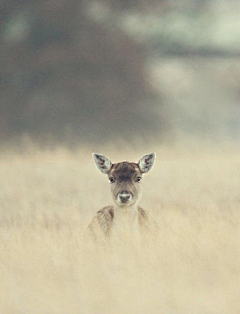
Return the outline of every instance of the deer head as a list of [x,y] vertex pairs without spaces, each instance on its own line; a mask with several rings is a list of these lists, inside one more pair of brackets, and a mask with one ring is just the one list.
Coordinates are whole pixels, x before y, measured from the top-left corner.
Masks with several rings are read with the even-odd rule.
[[130,162],[125,161],[113,164],[108,158],[102,155],[93,153],[93,157],[98,168],[102,173],[107,174],[109,181],[111,185],[111,191],[113,199],[117,206],[131,206],[135,205],[140,201],[141,197],[141,182],[143,174],[147,173],[153,166],[155,158],[155,152],[144,156],[140,159],[138,163]]

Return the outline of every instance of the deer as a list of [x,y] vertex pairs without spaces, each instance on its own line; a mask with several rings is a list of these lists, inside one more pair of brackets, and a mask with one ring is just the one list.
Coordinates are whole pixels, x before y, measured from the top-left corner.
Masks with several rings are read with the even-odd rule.
[[111,188],[111,194],[115,205],[107,206],[98,211],[92,221],[87,227],[86,232],[95,243],[100,239],[107,242],[110,239],[136,239],[140,242],[150,235],[156,234],[158,229],[158,225],[148,212],[138,205],[142,195],[141,182],[144,175],[152,169],[155,160],[156,154],[152,153],[144,156],[137,162],[139,163],[125,161],[116,163],[112,163],[110,159],[100,154],[92,153],[94,160],[97,167],[103,174],[107,175]]

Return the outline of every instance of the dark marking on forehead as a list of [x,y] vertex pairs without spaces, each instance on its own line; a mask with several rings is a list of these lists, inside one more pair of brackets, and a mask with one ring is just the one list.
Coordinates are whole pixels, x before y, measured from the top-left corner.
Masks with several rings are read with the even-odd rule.
[[123,161],[122,172],[127,172],[128,170],[128,165],[125,161],[124,163]]
[[136,163],[124,162],[120,162],[122,163],[113,164],[112,168],[111,170],[117,173],[124,172],[128,172],[132,173],[138,170],[139,170],[138,165]]
[[139,169],[138,164],[131,162],[124,162],[126,161],[114,164],[113,164],[110,172],[111,174],[117,177],[121,180],[126,180],[137,174],[139,174],[141,173]]

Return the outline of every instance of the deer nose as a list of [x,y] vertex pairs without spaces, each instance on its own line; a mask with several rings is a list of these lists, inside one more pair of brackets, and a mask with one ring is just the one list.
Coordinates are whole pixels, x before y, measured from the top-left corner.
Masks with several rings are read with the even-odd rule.
[[119,193],[119,197],[122,203],[126,203],[130,200],[131,196],[131,194],[127,191],[123,191]]

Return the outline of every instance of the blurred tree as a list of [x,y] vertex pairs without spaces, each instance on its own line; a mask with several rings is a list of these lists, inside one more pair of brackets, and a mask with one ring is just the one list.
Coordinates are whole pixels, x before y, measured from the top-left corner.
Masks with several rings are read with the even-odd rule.
[[[112,138],[133,137],[137,133],[145,137],[154,132],[162,129],[161,120],[154,107],[154,93],[148,81],[145,69],[145,55],[144,48],[135,42],[120,30],[118,26],[94,21],[88,13],[88,6],[90,2],[75,0],[50,0],[46,1],[36,0],[3,0],[0,5],[0,90],[1,94],[0,105],[0,132],[3,140],[20,137],[24,134],[28,134],[33,138],[40,141],[52,140],[71,142],[82,140],[104,141]],[[116,7],[125,8],[133,5],[133,1],[115,1]]]

